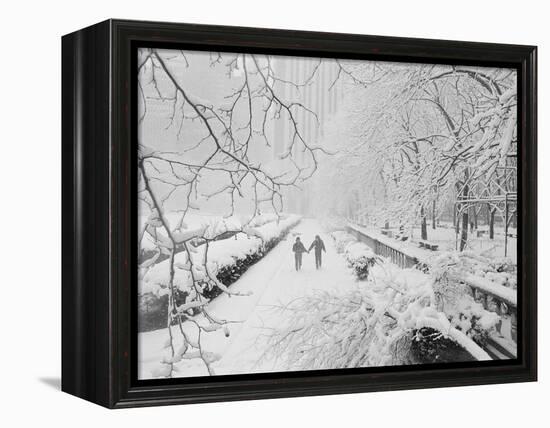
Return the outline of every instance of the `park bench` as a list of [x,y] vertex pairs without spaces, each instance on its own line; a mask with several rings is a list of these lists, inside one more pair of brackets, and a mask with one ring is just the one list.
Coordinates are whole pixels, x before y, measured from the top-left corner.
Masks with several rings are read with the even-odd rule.
[[393,238],[394,236],[394,231],[389,229],[381,229],[381,234],[389,238]]
[[428,241],[423,240],[419,240],[421,241],[418,241],[421,248],[425,248],[432,251],[437,251],[438,249],[438,244],[435,244]]

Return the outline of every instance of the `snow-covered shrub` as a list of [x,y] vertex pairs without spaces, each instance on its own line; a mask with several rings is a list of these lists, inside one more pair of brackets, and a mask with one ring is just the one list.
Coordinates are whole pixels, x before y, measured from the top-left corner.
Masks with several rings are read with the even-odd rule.
[[[254,253],[248,254],[243,258],[236,258],[233,264],[224,266],[218,269],[216,276],[218,280],[227,286],[229,286],[239,279],[251,266],[260,260],[272,249],[285,238],[289,231],[290,227],[283,230],[279,236],[270,239],[262,244]],[[204,291],[203,295],[207,298],[212,299],[223,292],[216,286]]]
[[[247,233],[260,244],[255,246],[253,253],[252,251],[242,257],[233,257],[232,263],[216,267],[216,278],[226,286],[229,286],[241,277],[240,276],[254,264],[260,260],[272,249],[286,237],[290,230],[299,223],[301,217],[295,216],[291,216],[283,220],[262,223],[260,226],[253,229],[248,229]],[[211,299],[218,296],[223,291],[218,287],[211,287],[202,294],[207,298]]]
[[336,231],[331,233],[337,252],[344,255],[344,257],[349,267],[352,268],[355,274],[359,280],[364,280],[368,278],[369,272],[370,270],[379,259],[370,248],[365,244],[357,241],[355,237],[348,232],[340,231]]
[[379,259],[367,245],[359,242],[351,242],[344,248],[344,255],[349,267],[351,267],[359,280],[365,280],[367,279],[371,268],[376,264]]

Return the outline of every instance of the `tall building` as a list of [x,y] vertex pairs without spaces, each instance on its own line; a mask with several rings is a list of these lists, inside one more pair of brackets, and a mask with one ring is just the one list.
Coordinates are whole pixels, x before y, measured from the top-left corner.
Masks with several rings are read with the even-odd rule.
[[[341,101],[343,90],[343,76],[339,76],[339,66],[334,60],[302,57],[281,57],[273,58],[273,67],[277,79],[274,83],[274,88],[286,102],[298,102],[315,114],[310,113],[303,108],[297,107],[293,108],[298,129],[301,135],[308,144],[314,146],[321,144],[324,136],[325,128],[331,117],[335,115]],[[276,120],[273,131],[273,157],[276,158],[287,151],[294,135],[294,124],[284,115],[280,120]],[[308,215],[312,193],[307,191],[311,184],[306,182],[301,184],[304,191],[290,189],[285,192],[285,211]],[[310,160],[302,144],[298,142],[293,148],[293,158],[300,166],[305,166]]]
[[[311,145],[319,145],[323,137],[324,126],[337,109],[342,91],[342,79],[338,79],[338,66],[333,59],[320,60],[315,58],[272,56],[269,61],[276,78],[267,77],[278,97],[286,103],[299,103],[316,114],[311,114],[299,107],[292,107],[300,134]],[[174,92],[173,85],[163,73],[158,71],[155,75],[156,85],[151,84],[151,70],[146,70],[142,75],[143,99],[147,100],[147,112],[139,128],[139,139],[141,143],[157,150],[171,152],[184,152],[187,159],[196,163],[203,162],[212,152],[212,140],[205,140],[205,128],[201,121],[188,119],[194,115],[189,106],[185,107],[180,97],[175,105],[172,100]],[[237,66],[229,70],[228,63],[235,55],[204,52],[185,52],[185,57],[168,49],[160,53],[189,96],[218,108],[227,104],[244,80],[245,65],[250,74],[250,84],[254,91],[263,84],[260,77],[255,74],[255,63],[250,55],[241,56]],[[260,119],[265,100],[253,95],[253,108],[254,112],[252,140],[247,153],[252,163],[284,168],[285,161],[276,162],[289,146],[293,134],[292,124],[284,112],[279,119],[269,121],[266,126],[268,145],[260,134],[262,124]],[[231,117],[234,138],[243,141],[247,140],[249,113],[248,100],[246,92],[235,108]],[[295,191],[285,192],[284,211],[308,214],[310,193]],[[227,177],[223,174],[203,172],[209,178],[201,180],[201,191],[206,194],[222,187]],[[220,202],[221,197],[201,200],[201,209],[213,214],[225,214],[228,201]],[[310,161],[301,143],[297,143],[293,151],[293,160],[303,166]],[[170,210],[181,209],[186,203],[184,195],[178,193],[166,203]],[[237,211],[249,212],[251,202],[246,198],[237,198]],[[226,136],[215,120],[211,121],[218,136],[223,140]],[[262,69],[268,64],[265,56],[256,56],[256,60]],[[188,118],[182,122],[184,107]],[[310,186],[309,182],[303,184],[304,191]],[[272,117],[274,106],[267,116]],[[246,189],[245,193],[250,194],[252,190]],[[227,121],[227,117],[221,114],[222,118]]]

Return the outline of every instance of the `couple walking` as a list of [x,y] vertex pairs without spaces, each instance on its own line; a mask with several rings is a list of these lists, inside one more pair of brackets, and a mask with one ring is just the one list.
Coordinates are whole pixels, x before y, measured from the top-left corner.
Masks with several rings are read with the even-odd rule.
[[297,237],[292,249],[295,254],[295,265],[296,271],[300,270],[302,266],[302,256],[304,252],[309,253],[314,247],[315,251],[315,255],[316,269],[321,268],[322,260],[322,251],[326,251],[324,243],[321,239],[319,235],[316,235],[314,240],[307,251],[299,237]]

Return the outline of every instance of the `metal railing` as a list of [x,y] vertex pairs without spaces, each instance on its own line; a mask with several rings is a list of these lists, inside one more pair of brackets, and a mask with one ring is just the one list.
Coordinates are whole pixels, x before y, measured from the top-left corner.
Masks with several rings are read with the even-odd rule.
[[391,246],[381,241],[374,237],[370,236],[364,232],[356,229],[352,226],[348,225],[347,228],[348,233],[352,234],[355,238],[369,246],[376,254],[387,258],[391,260],[391,262],[402,268],[410,268],[415,267],[419,264],[419,260],[415,257]]

